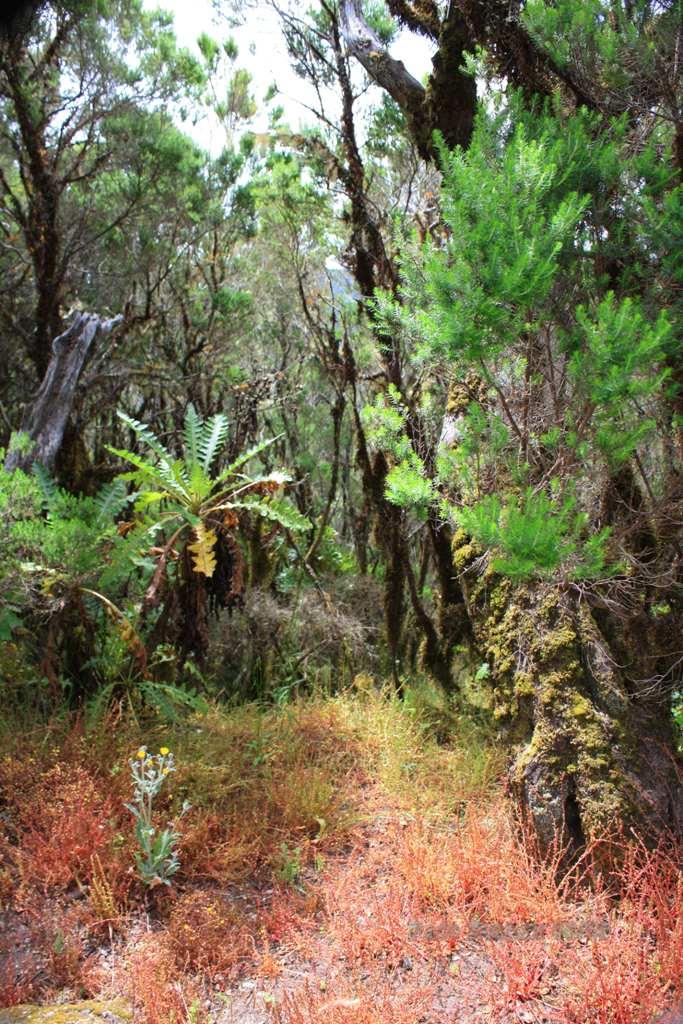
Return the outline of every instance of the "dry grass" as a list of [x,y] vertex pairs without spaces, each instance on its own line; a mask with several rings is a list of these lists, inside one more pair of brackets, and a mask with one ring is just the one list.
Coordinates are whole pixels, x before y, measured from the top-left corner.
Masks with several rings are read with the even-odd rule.
[[[53,726],[6,742],[0,769],[0,1004],[68,996],[124,994],[133,1001],[139,1024],[227,1021],[220,992],[239,1001],[244,983],[250,986],[249,1019],[286,1024],[426,1024],[524,1021],[539,1024],[647,1024],[680,996],[683,965],[681,852],[663,847],[652,852],[633,840],[619,848],[609,885],[585,860],[572,875],[561,876],[561,851],[541,862],[514,821],[497,783],[499,762],[475,727],[451,715],[452,738],[440,746],[430,736],[436,715],[448,716],[429,693],[404,705],[366,686],[358,693],[308,699],[278,710],[249,706],[212,714],[169,731],[116,720],[87,736],[79,723]],[[132,870],[132,821],[122,802],[129,796],[128,755],[141,743],[172,746],[179,768],[158,811],[164,823],[187,797],[194,807],[180,823],[182,868],[171,890],[146,895]]]

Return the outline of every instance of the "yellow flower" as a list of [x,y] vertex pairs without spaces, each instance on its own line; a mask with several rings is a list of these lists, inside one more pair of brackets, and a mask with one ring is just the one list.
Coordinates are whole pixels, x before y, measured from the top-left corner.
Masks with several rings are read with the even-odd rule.
[[169,748],[165,747],[161,747],[160,749],[160,753],[163,757],[164,756],[168,755],[170,752]]
[[162,771],[162,775],[164,775],[164,776],[169,774],[170,770],[168,767],[164,767]]
[[137,752],[136,757],[141,760],[144,760],[147,755],[147,752],[145,747],[141,747]]

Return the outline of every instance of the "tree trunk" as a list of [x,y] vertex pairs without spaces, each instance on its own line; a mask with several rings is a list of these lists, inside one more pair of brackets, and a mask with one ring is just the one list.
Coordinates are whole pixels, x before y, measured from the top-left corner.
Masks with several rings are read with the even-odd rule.
[[66,331],[53,341],[51,358],[41,385],[34,399],[27,408],[21,426],[21,433],[26,435],[31,444],[10,446],[5,465],[8,470],[19,468],[27,470],[36,462],[52,470],[61,447],[81,375],[92,346],[98,336],[107,334],[124,319],[121,315],[104,321],[96,314],[78,313]]
[[477,649],[489,665],[492,711],[513,750],[508,782],[543,847],[558,838],[571,848],[605,835],[609,830],[634,828],[654,837],[683,830],[683,793],[680,768],[675,753],[666,688],[654,681],[645,686],[628,679],[627,668],[614,657],[608,641],[579,591],[544,582],[516,584],[495,574],[462,529],[454,536],[453,553],[461,577]]
[[[680,684],[680,670],[666,653],[679,647],[676,635],[668,639],[657,636],[648,607],[647,579],[634,600],[635,613],[626,625],[590,607],[580,590],[555,582],[518,584],[496,575],[468,537],[460,530],[452,541],[454,588],[461,582],[465,600],[464,610],[453,593],[445,605],[454,620],[451,637],[468,617],[474,649],[489,664],[492,710],[513,750],[509,782],[543,846],[557,838],[578,846],[612,828],[636,827],[657,836],[668,829],[683,830],[683,800],[669,714],[672,687]],[[469,146],[476,95],[473,81],[453,72],[461,66],[463,50],[484,46],[497,73],[522,89],[528,101],[553,94],[559,83],[573,95],[573,104],[610,113],[602,83],[584,82],[573,67],[560,66],[531,38],[519,16],[520,4],[501,0],[464,0],[450,5],[442,20],[440,4],[387,0],[390,11],[405,26],[437,41],[434,71],[426,90],[390,55],[365,20],[360,0],[345,0],[340,6],[342,31],[350,54],[358,60],[373,80],[393,97],[405,114],[408,131],[423,157],[433,159],[432,131],[439,127],[449,145]],[[472,401],[486,406],[488,387],[474,376],[450,396],[441,444],[448,447],[459,442],[461,418]],[[656,547],[637,515],[630,537],[646,562]],[[440,579],[448,584],[448,559],[441,544],[435,547]],[[679,590],[675,582],[656,598],[674,608]],[[631,493],[623,503],[638,514]],[[674,381],[680,379],[677,366],[671,366]],[[521,457],[528,460],[527,439]]]
[[13,39],[18,36],[26,33],[36,12],[41,5],[40,0],[5,0],[0,11],[0,41]]

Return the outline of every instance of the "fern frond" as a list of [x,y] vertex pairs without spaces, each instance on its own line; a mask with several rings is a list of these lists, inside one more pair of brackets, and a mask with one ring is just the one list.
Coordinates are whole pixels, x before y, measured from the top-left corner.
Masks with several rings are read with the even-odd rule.
[[213,529],[208,529],[201,521],[195,528],[196,541],[188,545],[187,549],[193,555],[193,566],[195,573],[202,574],[208,578],[212,577],[216,567],[216,556],[214,550],[217,540],[217,535]]
[[140,456],[125,449],[119,449],[106,445],[108,451],[128,462],[136,468],[136,472],[132,474],[121,474],[120,479],[132,479],[144,486],[149,486],[154,490],[166,489],[169,497],[174,497],[182,501],[188,500],[189,496],[182,474],[177,467],[184,467],[182,462],[174,463],[168,459],[161,459],[155,463],[151,463]]
[[203,521],[201,517],[187,507],[185,506],[177,509],[177,515],[190,525],[194,530]]
[[204,470],[208,473],[215,458],[225,442],[229,427],[229,422],[226,416],[222,414],[216,414],[203,425],[198,444],[199,460]]
[[187,408],[184,420],[184,451],[186,464],[191,474],[199,459],[199,444],[204,423],[198,414],[193,404],[191,402]]
[[229,477],[236,474],[239,469],[269,447],[284,435],[280,434],[275,437],[263,441],[257,444],[243,453],[232,463],[223,470],[216,478],[216,483],[222,482]]
[[245,509],[277,523],[287,529],[294,531],[302,531],[311,528],[311,523],[309,519],[301,514],[291,503],[285,500],[271,499],[267,501],[257,498],[249,499],[248,497],[240,501],[229,503],[229,507]]
[[207,703],[200,695],[189,689],[185,690],[171,684],[164,684],[147,679],[138,682],[140,693],[145,702],[155,708],[157,712],[169,722],[178,722],[180,711],[205,713],[209,710]]
[[44,510],[48,512],[53,512],[60,498],[60,489],[52,476],[39,462],[33,463],[33,474],[38,484],[42,497]]
[[120,410],[117,410],[117,417],[137,435],[147,446],[152,451],[157,455],[160,460],[164,460],[170,462],[174,461],[172,456],[149,427]]
[[183,460],[176,460],[170,463],[160,462],[158,465],[159,472],[163,480],[166,481],[173,493],[185,500],[189,500],[189,481]]
[[98,510],[97,515],[97,521],[99,525],[106,525],[114,522],[131,499],[128,494],[126,484],[120,477],[100,489],[94,500]]
[[214,482],[197,461],[191,468],[189,479],[189,487],[193,497],[201,501],[208,497],[214,488]]
[[142,491],[134,496],[135,504],[134,506],[136,511],[141,511],[150,505],[166,500],[169,496],[167,491]]
[[[158,479],[158,474],[155,465],[148,462],[140,456],[126,449],[122,449],[116,448],[110,445],[105,445],[106,450],[112,454],[134,466],[141,476],[150,479]],[[138,472],[130,474],[119,474],[120,478],[133,477],[137,476]]]
[[142,482],[146,481],[160,484],[162,481],[156,465],[148,462],[143,458],[125,449],[119,449],[109,445],[104,446],[107,451],[129,463],[135,467],[135,471],[127,474],[120,474],[121,479],[136,479]]

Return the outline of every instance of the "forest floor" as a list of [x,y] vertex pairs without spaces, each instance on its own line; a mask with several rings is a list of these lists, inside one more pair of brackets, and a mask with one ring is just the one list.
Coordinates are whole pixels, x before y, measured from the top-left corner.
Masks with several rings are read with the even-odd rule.
[[[4,730],[0,763],[0,1005],[125,996],[141,1024],[384,1024],[507,1022],[578,1024],[647,1024],[683,996],[683,884],[678,853],[670,847],[648,852],[636,838],[602,844],[563,874],[560,850],[539,858],[504,798],[500,757],[472,722],[416,700],[400,703],[369,689],[332,698],[307,698],[275,710],[249,706],[211,714],[168,728],[113,717],[87,732],[81,721]],[[178,766],[158,800],[159,824],[176,814],[184,798],[193,806],[178,822],[181,866],[172,886],[145,891],[134,869],[133,817],[123,806],[131,797],[129,760],[139,745],[172,747]]]

